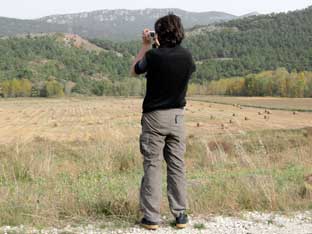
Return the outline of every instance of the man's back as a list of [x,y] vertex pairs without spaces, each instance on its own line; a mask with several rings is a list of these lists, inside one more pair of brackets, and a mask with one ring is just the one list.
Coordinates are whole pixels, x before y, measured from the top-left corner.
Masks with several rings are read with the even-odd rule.
[[195,65],[192,57],[189,51],[179,45],[172,48],[163,48],[153,49],[147,52],[145,57],[147,66],[147,71],[146,75],[147,81],[147,90],[143,105],[143,111],[144,113],[159,109],[182,108],[184,107],[186,103],[185,98],[187,90],[187,85],[192,73],[195,71]]

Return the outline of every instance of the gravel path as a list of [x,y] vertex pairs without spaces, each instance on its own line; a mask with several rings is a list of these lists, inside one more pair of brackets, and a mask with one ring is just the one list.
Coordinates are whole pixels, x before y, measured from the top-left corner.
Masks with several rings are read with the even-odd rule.
[[297,213],[287,216],[277,214],[252,212],[243,214],[238,217],[227,217],[217,216],[205,218],[190,218],[190,223],[187,229],[177,230],[171,227],[167,224],[162,225],[160,229],[156,231],[148,231],[141,228],[137,225],[131,228],[121,229],[115,229],[111,230],[98,228],[97,225],[92,225],[77,227],[68,226],[62,229],[50,228],[42,230],[38,230],[23,226],[15,227],[4,226],[0,228],[0,234],[24,233],[57,234],[69,234],[73,233],[86,234],[148,234],[152,233],[155,234],[167,234],[171,233],[186,234],[243,234],[312,234],[312,211],[309,212]]

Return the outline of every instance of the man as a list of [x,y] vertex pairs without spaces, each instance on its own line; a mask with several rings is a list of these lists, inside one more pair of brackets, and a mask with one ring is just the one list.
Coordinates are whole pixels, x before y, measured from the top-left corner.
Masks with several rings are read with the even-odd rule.
[[[141,221],[142,226],[148,229],[157,229],[160,221],[160,209],[162,186],[162,158],[164,158],[167,164],[167,191],[170,209],[176,220],[176,228],[185,228],[188,221],[187,216],[185,212],[187,204],[186,195],[186,185],[184,159],[185,148],[184,115],[183,109],[186,104],[185,96],[186,96],[188,82],[192,74],[195,70],[195,65],[192,57],[189,51],[185,49],[180,45],[184,37],[184,30],[180,18],[172,13],[157,20],[155,24],[155,34],[148,29],[144,30],[142,38],[143,43],[142,48],[133,63],[132,68],[132,74],[135,75],[146,73],[147,85],[146,95],[143,104],[143,113],[141,121],[142,128],[142,132],[140,136],[140,150],[143,155],[144,159],[143,165],[144,169],[144,175],[142,179],[140,194],[140,205],[145,217]],[[151,48],[152,39],[154,41],[153,50]]]

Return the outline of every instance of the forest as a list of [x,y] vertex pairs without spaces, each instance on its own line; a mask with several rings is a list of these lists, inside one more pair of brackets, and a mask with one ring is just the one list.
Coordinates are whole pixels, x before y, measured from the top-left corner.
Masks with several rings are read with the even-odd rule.
[[[182,45],[191,50],[197,65],[197,72],[192,76],[189,94],[207,93],[229,95],[268,96],[311,97],[312,90],[311,83],[312,59],[312,7],[303,10],[285,13],[255,16],[242,19],[238,19],[215,25],[213,31],[210,26],[199,26],[187,31],[187,36]],[[92,51],[70,45],[64,44],[62,40],[62,34],[58,33],[54,35],[40,36],[9,37],[0,39],[0,96],[7,97],[30,96],[40,96],[44,97],[68,95],[75,93],[85,95],[143,96],[145,91],[145,81],[143,77],[135,78],[129,78],[129,68],[133,58],[140,48],[140,41],[116,42],[97,39],[88,39],[103,50],[97,51]]]
[[[183,44],[187,48],[191,51],[197,63],[197,71],[193,78],[198,83],[230,77],[246,75],[253,73],[255,74],[267,70],[274,70],[280,67],[285,67],[290,73],[292,70],[301,71],[312,71],[312,7],[303,10],[286,13],[254,16],[246,18],[234,20],[213,26],[199,26],[187,31],[187,37]],[[101,47],[118,51],[124,54],[129,54],[134,56],[140,46],[140,42],[131,42],[117,43],[95,39],[91,41]]]

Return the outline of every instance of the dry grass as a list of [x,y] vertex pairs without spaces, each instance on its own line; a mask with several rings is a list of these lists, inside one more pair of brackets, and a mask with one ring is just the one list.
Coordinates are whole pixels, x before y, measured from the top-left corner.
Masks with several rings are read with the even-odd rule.
[[[39,137],[45,139],[58,142],[100,140],[105,142],[136,137],[140,134],[141,99],[108,98],[82,98],[60,99],[16,99],[0,100],[0,144],[9,144],[30,142]],[[189,135],[203,136],[210,134],[225,134],[229,132],[232,134],[238,134],[249,131],[255,131],[261,129],[294,129],[312,126],[312,113],[299,113],[294,116],[293,111],[270,110],[272,111],[254,108],[243,108],[237,105],[231,105],[213,104],[205,102],[190,101],[186,109],[186,124]],[[282,103],[285,99],[280,99]],[[311,99],[305,99],[306,102]]]
[[[55,99],[46,100],[18,99],[1,101],[0,114],[0,225],[11,224],[60,225],[64,222],[107,217],[116,217],[124,221],[132,221],[138,218],[138,192],[142,170],[142,157],[139,152],[138,139],[140,128],[140,113],[141,99],[92,99]],[[312,149],[311,113],[304,113],[297,115],[283,111],[272,111],[270,120],[264,120],[262,115],[258,116],[259,109],[197,102],[189,102],[186,122],[188,133],[186,158],[190,212],[197,214],[235,212],[242,210],[289,210],[312,209],[312,202],[304,183],[304,176],[312,173],[311,153]],[[165,195],[161,212],[169,213]],[[166,186],[164,177],[164,196]]]
[[225,104],[232,104],[251,107],[267,108],[271,109],[284,110],[294,110],[312,112],[312,98],[290,98],[268,97],[241,97],[219,96],[196,96],[191,98],[191,100],[208,101],[206,102]]

